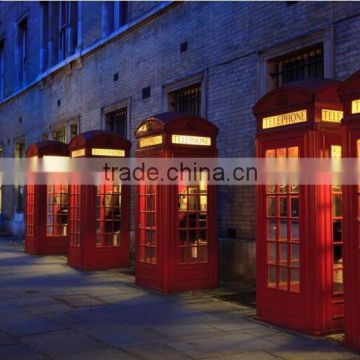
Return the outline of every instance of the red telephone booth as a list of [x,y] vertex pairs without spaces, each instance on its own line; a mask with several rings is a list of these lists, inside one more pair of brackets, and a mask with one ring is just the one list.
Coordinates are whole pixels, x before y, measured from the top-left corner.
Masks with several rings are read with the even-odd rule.
[[[180,183],[176,185],[139,184],[137,193],[136,238],[136,283],[143,286],[152,288],[165,292],[209,288],[217,287],[217,253],[215,188],[203,182],[193,185],[185,185]],[[184,113],[163,113],[147,119],[139,125],[135,133],[137,140],[137,147],[136,156],[141,158],[206,157],[215,157],[217,153],[216,144],[217,128],[207,120]]]
[[[359,227],[360,221],[360,189],[359,185],[347,185],[343,186],[344,192],[344,200],[343,204],[344,218],[344,244],[345,274],[344,278],[345,298],[345,343],[349,346],[354,348],[360,351],[360,260],[360,251],[359,253],[360,235]],[[344,150],[343,157],[352,158],[360,158],[360,70],[346,80],[340,88],[339,92],[344,108],[344,117],[342,121]]]
[[[88,270],[96,270],[123,267],[129,266],[129,221],[130,199],[129,186],[110,184],[96,185],[81,185],[71,184],[70,189],[69,216],[69,240],[68,263],[73,266]],[[128,157],[131,145],[129,141],[111,133],[99,130],[82,133],[74,137],[69,144],[70,156],[74,158],[79,157],[89,158],[102,157]]]
[[[257,230],[257,314],[263,320],[274,324],[317,335],[338,330],[343,328],[344,307],[343,298],[342,223],[343,219],[341,206],[342,198],[341,186],[319,185],[278,185],[257,186],[257,204],[256,208]],[[308,158],[341,157],[341,141],[340,122],[343,115],[342,107],[337,94],[339,82],[325,79],[297,82],[273,90],[258,101],[253,110],[257,120],[256,151],[258,157]]]
[[[26,187],[26,214],[25,219],[26,223],[25,230],[25,251],[32,254],[66,254],[68,246],[68,185],[40,185],[28,184]],[[27,158],[35,157],[39,158],[52,157],[68,157],[69,153],[67,145],[61,142],[52,140],[50,141],[44,141],[32,144],[27,150],[26,155]]]

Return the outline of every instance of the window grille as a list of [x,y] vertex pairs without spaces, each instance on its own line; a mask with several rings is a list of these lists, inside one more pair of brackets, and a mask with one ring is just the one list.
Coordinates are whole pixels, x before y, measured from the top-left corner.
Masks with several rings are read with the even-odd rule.
[[110,113],[106,115],[106,130],[114,133],[122,137],[126,138],[127,136],[127,118],[128,116],[127,111],[127,107],[120,109]]
[[321,45],[316,47],[310,48],[302,51],[287,55],[274,61],[274,72],[270,73],[275,82],[276,86],[281,86],[293,81],[305,79],[324,78],[324,64],[323,47]]
[[201,109],[201,84],[197,84],[192,86],[180,89],[176,91],[169,93],[169,99],[171,107],[173,111],[187,112],[195,115],[200,117]]

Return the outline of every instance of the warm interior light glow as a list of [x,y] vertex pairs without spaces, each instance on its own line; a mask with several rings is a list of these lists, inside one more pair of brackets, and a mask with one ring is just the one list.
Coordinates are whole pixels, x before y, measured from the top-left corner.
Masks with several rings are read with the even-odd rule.
[[299,111],[282,114],[269,117],[263,118],[262,123],[262,128],[265,129],[283,126],[292,125],[292,124],[306,122],[307,120],[307,111],[305,110],[301,110]]
[[139,146],[140,148],[152,146],[162,144],[163,140],[162,135],[156,135],[158,136],[153,136],[140,139],[139,142]]
[[356,99],[358,100],[353,100],[352,103],[352,111],[351,109],[352,114],[360,113],[360,99]]
[[184,135],[173,134],[172,137],[172,143],[175,144],[191,145],[202,146],[211,146],[211,138],[209,137],[194,136]]
[[109,149],[97,148],[93,148],[92,151],[92,155],[95,156],[100,156],[119,157],[124,157],[125,155],[125,150],[119,149]]
[[340,123],[342,118],[343,118],[343,111],[333,110],[326,109],[322,109],[322,113],[321,118],[322,121],[338,123]]
[[331,145],[331,158],[341,158],[342,152],[342,147],[339,145]]
[[43,156],[43,167],[44,165],[43,171],[48,172],[58,172],[61,168],[61,171],[68,171],[69,169],[69,158],[64,156],[56,156],[47,155]]
[[79,150],[75,150],[71,152],[71,157],[78,157],[85,156],[85,149],[77,149]]

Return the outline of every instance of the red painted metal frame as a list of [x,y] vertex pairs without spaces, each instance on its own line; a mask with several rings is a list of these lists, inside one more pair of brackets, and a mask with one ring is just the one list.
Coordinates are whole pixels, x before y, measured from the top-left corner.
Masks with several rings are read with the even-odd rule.
[[[300,185],[299,193],[300,290],[296,292],[268,287],[268,258],[266,224],[266,186],[257,186],[256,215],[257,222],[256,233],[257,268],[257,316],[263,320],[278,325],[308,333],[318,335],[342,329],[344,308],[342,295],[334,295],[332,289],[333,264],[331,186],[318,186]],[[340,123],[321,122],[321,109],[343,110],[337,95],[339,82],[328,80],[312,80],[295,83],[273,90],[258,101],[253,110],[257,120],[256,151],[257,157],[265,157],[265,150],[270,149],[297,146],[299,150],[299,157],[307,158],[316,157],[330,157],[330,145],[341,145]],[[307,110],[307,122],[283,126],[270,129],[262,129],[262,118],[298,111]]]
[[[99,270],[125,267],[129,267],[130,215],[130,190],[129,186],[121,186],[121,246],[96,246],[97,236],[97,187],[92,185],[70,185],[70,192],[69,224],[70,240],[68,255],[68,264],[86,270]],[[69,144],[70,155],[74,151],[85,148],[85,155],[81,157],[93,157],[92,152],[93,148],[125,150],[125,157],[129,156],[131,144],[128,140],[122,138],[115,134],[99,130],[95,130],[82,133],[74,137]],[[79,246],[75,246],[71,239],[78,226],[75,220],[77,216],[79,220]],[[79,190],[79,209],[77,214],[75,214],[74,205],[77,196],[74,192],[75,188]]]
[[[360,269],[359,246],[360,242],[359,219],[359,187],[355,185],[343,186],[344,200],[343,204],[344,220],[344,251],[345,269],[344,279],[345,301],[345,344],[360,351]],[[342,121],[342,130],[344,147],[343,156],[353,158],[359,157],[357,142],[360,140],[360,114],[352,114],[352,101],[360,98],[360,70],[344,81],[343,85],[339,88],[339,94],[344,106],[344,117]]]
[[[217,276],[218,248],[216,232],[216,192],[214,186],[207,186],[207,231],[208,259],[207,263],[184,264],[179,262],[179,234],[178,221],[179,217],[177,185],[156,185],[157,192],[156,209],[156,246],[156,264],[141,261],[140,252],[140,201],[139,188],[136,195],[136,284],[165,292],[215,288],[218,283]],[[147,119],[138,126],[135,135],[139,144],[140,139],[145,137],[159,135],[163,136],[163,143],[158,145],[143,148],[137,147],[136,156],[140,158],[150,157],[154,158],[193,157],[213,157],[217,156],[216,144],[217,128],[207,120],[184,113],[163,113]],[[171,134],[178,134],[200,136],[206,136],[211,138],[211,146],[200,146],[171,144]],[[141,131],[144,125],[149,127],[146,131]]]
[[[57,235],[47,236],[47,221],[43,221],[47,218],[47,185],[30,185],[26,187],[26,196],[28,196],[31,188],[33,192],[33,206],[27,202],[25,213],[25,217],[26,221],[25,226],[25,251],[32,254],[42,255],[51,254],[66,254],[68,246],[68,236]],[[26,157],[34,157],[41,158],[44,156],[59,156],[68,157],[69,153],[67,145],[61,142],[52,140],[35,143],[30,145],[26,152]],[[30,216],[32,217],[33,227],[33,231],[28,231],[30,225],[28,222]],[[34,214],[29,214],[31,210]]]

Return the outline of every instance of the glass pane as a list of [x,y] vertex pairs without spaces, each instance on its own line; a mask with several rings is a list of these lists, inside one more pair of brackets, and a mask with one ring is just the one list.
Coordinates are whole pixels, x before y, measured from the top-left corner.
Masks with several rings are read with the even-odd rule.
[[191,243],[195,243],[197,240],[197,231],[195,230],[190,230],[189,233],[189,240]]
[[207,232],[204,228],[204,230],[199,230],[199,242],[200,246],[201,244],[203,245],[207,243]]
[[339,268],[340,269],[335,269],[333,275],[333,282],[334,292],[343,292],[343,269]]
[[268,216],[272,217],[276,216],[276,201],[275,197],[268,197]]
[[185,230],[180,230],[179,233],[179,239],[180,245],[183,245],[187,243],[187,231]]
[[274,266],[269,266],[268,269],[268,286],[271,287],[276,288],[276,267]]
[[341,242],[342,240],[342,221],[340,220],[337,220],[333,221],[333,241],[336,242]]
[[200,195],[200,210],[203,211],[207,211],[207,197],[206,195],[202,195],[201,197]]
[[276,157],[279,158],[285,158],[286,156],[286,148],[278,148],[280,149],[276,149]]
[[268,149],[270,150],[266,150],[265,153],[265,157],[268,158],[275,158],[275,149]]
[[283,265],[285,265],[287,264],[288,254],[288,245],[286,244],[279,244],[279,248],[280,260],[279,262]]
[[287,290],[288,286],[288,268],[286,267],[280,267],[279,272],[279,288],[285,290]]
[[284,197],[280,197],[280,216],[285,217],[286,217],[288,212],[287,211],[287,198]]
[[197,247],[191,247],[185,246],[187,247],[182,247],[178,250],[180,250],[180,263],[196,263],[198,258],[198,254]]
[[334,217],[341,217],[342,215],[341,195],[342,194],[337,194],[339,195],[333,195],[332,200],[332,213]]
[[154,227],[155,225],[155,213],[146,213],[146,226],[149,227]]
[[184,228],[188,227],[187,221],[188,217],[186,213],[179,213],[179,228]]
[[288,150],[288,157],[291,158],[298,158],[299,156],[299,150],[297,146],[295,147],[289,147]]
[[298,241],[299,239],[299,222],[297,221],[291,221],[291,240],[294,241]]
[[276,221],[274,220],[268,220],[268,240],[275,240],[276,238]]
[[188,214],[188,223],[189,228],[196,228],[197,226],[197,215],[196,213],[190,214],[192,213]]
[[299,198],[291,198],[291,216],[294,217],[299,217]]
[[287,240],[287,221],[285,220],[280,220],[280,232],[279,236],[280,240],[285,241]]
[[199,214],[199,227],[202,228],[206,228],[207,226],[207,215],[206,213],[203,213]]
[[188,196],[188,210],[191,211],[197,211],[198,209],[198,197],[196,196]]
[[334,265],[342,265],[343,261],[342,252],[342,245],[334,245],[333,257],[333,261]]
[[299,258],[300,254],[299,249],[299,245],[297,244],[291,244],[291,266],[295,267],[299,267]]
[[208,262],[208,259],[207,246],[202,246],[198,247],[198,260],[200,263],[204,263]]
[[276,260],[276,243],[268,243],[268,262],[274,264],[275,264]]

